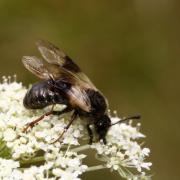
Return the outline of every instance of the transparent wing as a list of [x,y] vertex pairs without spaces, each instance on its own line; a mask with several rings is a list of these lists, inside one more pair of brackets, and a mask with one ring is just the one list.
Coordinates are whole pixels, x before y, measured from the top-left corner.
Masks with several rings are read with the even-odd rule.
[[52,76],[51,75],[48,71],[43,61],[43,60],[40,59],[34,56],[24,56],[22,59],[22,61],[25,67],[31,72],[37,76],[42,79],[48,79]]
[[36,44],[42,56],[48,63],[53,64],[60,64],[58,65],[63,66],[64,63],[65,53],[59,49],[59,48],[52,44],[46,41],[40,40],[36,42]]
[[91,105],[90,100],[85,90],[85,89],[82,88],[78,86],[72,86],[72,87],[67,93],[69,96],[70,102],[72,105],[76,105],[75,106],[80,108],[87,112],[90,112],[91,108]]
[[65,70],[69,72],[72,76],[74,76],[77,81],[82,81],[83,83],[87,83],[89,87],[96,89],[92,82],[90,80],[81,70],[78,65],[74,63],[72,59],[71,59],[60,49],[54,45],[46,41],[40,40],[37,42],[37,46],[41,54],[46,61],[51,64],[55,64],[60,66],[61,67]]
[[70,74],[62,68],[57,65],[53,64],[49,64],[42,60],[34,56],[24,56],[22,59],[22,61],[24,65],[27,69],[38,77],[46,80],[52,78],[52,79],[61,81],[61,80],[66,82],[66,81],[72,85],[71,89],[66,92],[69,97],[70,103],[76,107],[78,107],[88,112],[90,111],[90,108],[91,106],[89,98],[85,91],[86,87],[81,84],[78,84],[76,78],[72,75]]
[[59,66],[54,64],[49,64],[47,63],[43,60],[34,56],[24,56],[22,59],[22,61],[25,67],[31,72],[41,79],[51,79],[49,78],[55,79],[59,78],[63,76],[67,76],[68,78],[68,73],[63,70],[64,69],[59,68]]

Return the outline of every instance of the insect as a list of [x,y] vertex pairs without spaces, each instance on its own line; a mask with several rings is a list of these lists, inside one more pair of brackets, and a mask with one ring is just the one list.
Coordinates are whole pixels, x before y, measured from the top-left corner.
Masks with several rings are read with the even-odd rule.
[[[96,134],[98,135],[98,139],[103,141],[104,144],[106,144],[106,135],[109,129],[113,124],[112,124],[107,112],[108,106],[108,102],[104,95],[99,91],[85,74],[81,70],[78,65],[74,63],[72,59],[56,46],[46,41],[41,40],[37,42],[37,46],[43,58],[43,59],[38,58],[34,56],[24,56],[22,59],[24,66],[31,72],[41,79],[43,80],[35,84],[29,89],[25,96],[23,101],[24,105],[27,109],[41,109],[47,106],[52,105],[52,110],[42,115],[42,116],[28,124],[26,126],[23,131],[26,132],[30,128],[31,128],[40,121],[46,116],[53,114],[54,115],[61,115],[68,112],[72,111],[72,115],[68,124],[55,142],[60,140],[76,118],[87,119],[87,130],[90,138],[89,141],[90,145],[93,141],[93,133],[90,125],[94,125]],[[67,106],[61,111],[54,111],[53,108],[55,104],[62,104]],[[139,119],[139,116],[133,116],[121,120],[121,122],[130,119]],[[120,122],[114,123],[116,124]]]

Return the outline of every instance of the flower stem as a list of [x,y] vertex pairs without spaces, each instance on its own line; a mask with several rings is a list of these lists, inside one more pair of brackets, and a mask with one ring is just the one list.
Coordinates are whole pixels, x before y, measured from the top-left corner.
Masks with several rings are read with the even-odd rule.
[[26,161],[27,160],[24,160],[20,162],[22,166],[23,165],[28,165],[29,164],[41,162],[45,160],[44,156],[38,156],[40,157],[35,157],[31,159]]
[[71,149],[71,151],[78,152],[86,150],[90,148],[90,146],[91,145],[87,144],[73,149]]
[[106,166],[102,165],[98,165],[96,166],[92,166],[87,168],[86,172],[95,171],[95,170],[99,170],[107,168]]

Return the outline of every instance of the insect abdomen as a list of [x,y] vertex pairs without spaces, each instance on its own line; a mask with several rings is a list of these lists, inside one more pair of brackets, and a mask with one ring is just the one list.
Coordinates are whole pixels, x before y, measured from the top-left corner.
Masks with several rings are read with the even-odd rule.
[[33,85],[28,91],[25,96],[23,102],[24,106],[29,109],[40,109],[53,104],[67,104],[66,99],[61,94],[54,92],[49,89],[49,85],[48,85],[47,81],[44,81]]

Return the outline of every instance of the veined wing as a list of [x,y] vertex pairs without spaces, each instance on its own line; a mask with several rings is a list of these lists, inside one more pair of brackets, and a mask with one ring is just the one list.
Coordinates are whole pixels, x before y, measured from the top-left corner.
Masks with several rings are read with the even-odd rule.
[[54,45],[46,41],[40,40],[37,42],[37,46],[41,54],[46,61],[51,64],[55,64],[60,66],[62,68],[69,72],[77,81],[81,81],[81,84],[87,84],[85,85],[91,88],[96,89],[96,88],[92,82],[90,80],[81,70],[78,65],[74,63],[72,59],[68,56],[60,49]]
[[60,77],[65,74],[67,74],[63,69],[59,68],[59,66],[52,64],[50,65],[43,60],[34,56],[23,56],[22,61],[25,67],[31,72],[41,79],[47,80],[48,79],[56,79]]
[[[56,83],[57,80],[62,83],[68,83],[72,86],[71,87],[68,91],[66,91],[62,93],[67,93],[68,99],[69,97],[70,102],[73,106],[78,107],[88,112],[90,111],[91,105],[90,100],[86,92],[86,88],[85,84],[81,83],[78,83],[78,80],[72,74],[65,70],[63,68],[56,64],[51,64],[47,63],[41,59],[38,58],[34,56],[24,56],[22,59],[22,61],[24,65],[27,69],[38,77],[46,80],[51,79]],[[60,87],[56,86],[54,87],[60,94],[63,90]],[[54,84],[51,85],[54,86]]]

